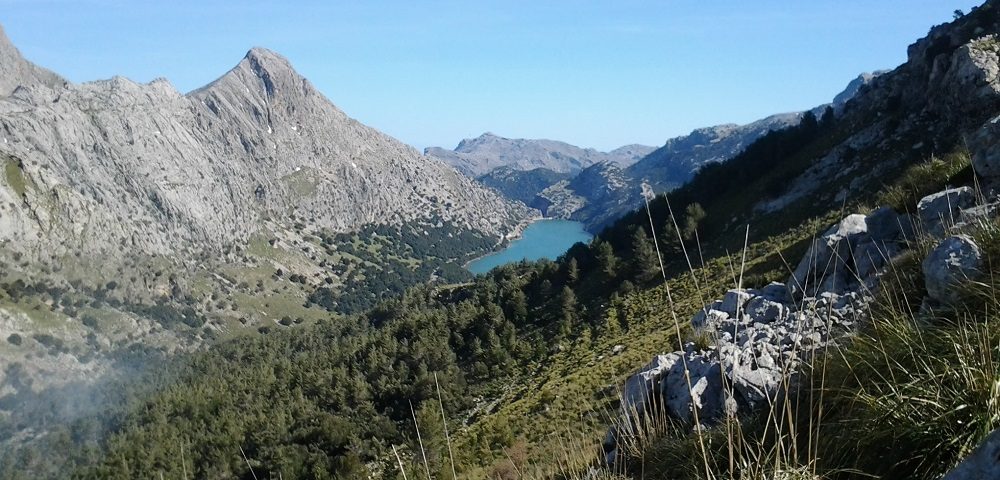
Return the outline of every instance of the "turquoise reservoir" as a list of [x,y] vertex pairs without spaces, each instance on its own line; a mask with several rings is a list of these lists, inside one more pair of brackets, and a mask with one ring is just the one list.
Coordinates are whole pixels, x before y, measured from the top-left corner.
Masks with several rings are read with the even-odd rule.
[[523,260],[554,259],[566,252],[571,246],[578,242],[588,242],[592,239],[592,235],[584,230],[582,223],[568,220],[538,220],[527,227],[520,238],[514,241],[503,250],[472,261],[465,267],[474,274],[484,273],[498,266]]

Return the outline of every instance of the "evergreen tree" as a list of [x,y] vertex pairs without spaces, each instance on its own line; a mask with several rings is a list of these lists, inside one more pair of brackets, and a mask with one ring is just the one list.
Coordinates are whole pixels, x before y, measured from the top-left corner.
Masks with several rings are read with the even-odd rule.
[[[703,207],[698,203],[692,203],[685,208],[685,219],[682,234],[684,240],[689,240],[693,239],[700,223],[706,218],[706,213]],[[812,117],[814,122],[816,117]]]
[[527,321],[528,310],[527,298],[522,289],[514,289],[509,295],[507,305],[508,317],[516,323],[518,324],[522,324]]
[[411,438],[411,448],[414,453],[415,470],[423,475],[425,471],[423,463],[426,455],[427,466],[433,478],[441,478],[443,472],[448,471],[450,477],[450,468],[447,451],[446,439],[444,433],[444,419],[440,416],[440,406],[435,401],[428,401],[421,404],[416,411],[416,421],[419,432],[419,440],[415,431]]
[[559,316],[560,334],[563,336],[567,336],[572,333],[572,328],[577,318],[578,312],[578,304],[576,296],[572,289],[567,286],[563,288],[560,297],[560,312]]
[[637,228],[633,234],[632,243],[632,272],[636,279],[641,283],[646,283],[651,281],[660,275],[660,270],[659,261],[652,239],[643,228]]
[[569,285],[574,285],[578,282],[580,273],[579,270],[578,263],[575,257],[571,257],[567,263],[566,261],[565,274],[566,280]]
[[604,334],[611,336],[618,335],[621,331],[621,322],[619,318],[620,314],[619,310],[621,305],[621,299],[618,293],[614,291],[609,300],[609,304],[605,314]]
[[596,256],[598,261],[599,267],[602,273],[609,278],[613,278],[616,276],[618,268],[618,259],[615,255],[612,247],[610,243],[605,241],[595,241]]

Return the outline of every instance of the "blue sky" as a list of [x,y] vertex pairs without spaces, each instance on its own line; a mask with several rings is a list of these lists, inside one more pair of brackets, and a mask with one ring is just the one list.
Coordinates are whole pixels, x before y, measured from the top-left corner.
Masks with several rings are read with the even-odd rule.
[[657,144],[698,127],[730,122],[743,123],[774,113],[806,109],[828,101],[860,72],[893,67],[905,61],[906,47],[936,24],[950,20],[954,9],[967,10],[980,2],[965,0],[858,0],[650,1],[628,0],[588,1],[279,1],[0,0],[0,24],[26,57],[77,82],[123,75],[140,82],[166,76],[181,92],[195,89],[231,69],[251,46],[265,46],[280,53],[347,114],[419,148],[435,145],[453,148],[459,140],[489,131],[508,137],[551,138],[605,150],[629,143]]

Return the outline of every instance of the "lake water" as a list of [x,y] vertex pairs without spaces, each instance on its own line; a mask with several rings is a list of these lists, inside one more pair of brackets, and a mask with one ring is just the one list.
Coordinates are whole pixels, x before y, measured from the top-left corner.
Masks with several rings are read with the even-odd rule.
[[484,273],[498,266],[523,260],[554,259],[566,252],[571,246],[578,242],[589,242],[593,236],[584,230],[582,223],[568,220],[538,220],[527,227],[520,238],[514,241],[503,250],[480,258],[469,263],[466,268],[474,274]]

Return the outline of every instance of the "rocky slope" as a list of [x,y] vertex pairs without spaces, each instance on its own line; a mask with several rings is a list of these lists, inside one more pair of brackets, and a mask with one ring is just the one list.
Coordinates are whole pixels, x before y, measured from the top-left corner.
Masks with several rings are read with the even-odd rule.
[[563,180],[568,180],[573,174],[556,172],[543,168],[537,168],[529,170],[519,170],[505,166],[494,169],[486,174],[477,177],[477,181],[502,193],[505,197],[519,201],[533,208],[542,208],[537,195],[547,188]]
[[826,114],[828,106],[834,115],[842,112],[846,104],[860,89],[873,81],[884,71],[861,74],[849,83],[845,90],[836,96],[832,103],[819,106],[807,112],[800,112],[776,114],[744,125],[726,124],[696,129],[689,134],[669,139],[664,145],[612,176],[610,183],[595,182],[593,178],[576,183],[576,188],[568,187],[569,182],[556,184],[532,206],[546,206],[551,215],[583,222],[589,230],[595,233],[615,219],[641,205],[640,187],[644,182],[655,192],[666,192],[685,184],[702,167],[731,159],[769,132],[782,129],[799,124],[807,113],[818,119]]
[[[920,285],[912,290],[924,299],[917,315],[932,317],[936,309],[962,302],[962,286],[986,277],[985,252],[971,237],[984,221],[995,221],[998,202],[995,186],[1000,184],[997,167],[1000,100],[1000,4],[989,0],[968,15],[931,29],[930,34],[909,47],[907,62],[862,84],[834,122],[813,128],[823,133],[786,153],[775,177],[757,169],[737,182],[752,195],[761,191],[752,184],[758,181],[775,186],[773,193],[749,209],[738,205],[739,192],[724,193],[725,217],[703,229],[722,233],[737,225],[778,223],[788,228],[792,218],[808,211],[826,211],[851,200],[870,198],[907,166],[951,151],[968,149],[972,160],[965,182],[976,185],[947,189],[922,197],[913,205],[882,206],[868,215],[850,215],[813,240],[788,281],[747,290],[731,289],[720,299],[706,304],[690,321],[711,342],[706,346],[684,345],[684,350],[656,357],[625,383],[621,426],[612,429],[605,444],[609,462],[613,462],[629,429],[637,425],[635,413],[660,404],[668,416],[710,424],[728,415],[750,411],[773,400],[796,376],[801,355],[821,348],[867,321],[867,308],[889,263],[925,241],[931,248],[920,259]],[[966,465],[962,478],[974,478],[984,464],[996,461],[980,458],[981,465]],[[738,157],[729,163],[750,163],[751,158]],[[697,179],[684,190],[705,185]],[[943,184],[947,178],[928,179]]]
[[542,139],[508,139],[488,132],[476,138],[462,140],[454,150],[448,150],[438,147],[428,147],[424,153],[442,160],[469,176],[476,177],[484,175],[499,167],[508,167],[513,169],[526,171],[538,168],[543,168],[559,173],[574,173],[598,162],[611,162],[626,166],[635,162],[653,150],[653,147],[638,145],[627,145],[608,152],[602,152],[589,148],[585,149],[562,142]]
[[554,184],[542,191],[532,205],[541,210],[546,216],[582,221],[590,231],[596,231],[598,227],[615,219],[636,206],[633,201],[640,193],[639,186],[617,165],[606,161],[589,167],[570,179]]
[[234,68],[210,84],[184,95],[163,79],[142,85],[121,77],[75,85],[26,61],[0,30],[0,404],[0,420],[18,415],[43,396],[61,405],[61,389],[87,392],[107,374],[139,368],[150,358],[199,348],[219,338],[328,320],[335,314],[361,310],[416,283],[462,280],[461,263],[488,250],[537,214],[464,176],[447,165],[345,115],[293,69],[287,60],[267,49],[253,48]]
[[0,65],[5,65],[0,87],[17,86],[0,100],[0,158],[6,174],[0,184],[0,240],[13,249],[29,251],[44,243],[56,243],[65,249],[112,250],[121,245],[132,251],[167,254],[183,246],[243,242],[269,224],[278,229],[290,223],[290,215],[306,218],[313,227],[344,233],[372,223],[396,224],[435,217],[499,238],[529,214],[527,210],[505,200],[440,162],[346,116],[294,70],[286,59],[265,49],[253,48],[234,69],[202,88],[183,96],[164,79],[141,85],[121,77],[78,85],[68,84],[23,60],[6,38],[0,37]]
[[803,113],[787,113],[770,116],[745,125],[728,124],[696,129],[687,135],[670,139],[661,147],[627,169],[625,173],[638,181],[646,181],[658,192],[670,190],[688,181],[701,166],[709,163],[725,161],[740,153],[743,149],[768,132],[797,124],[802,118]]

